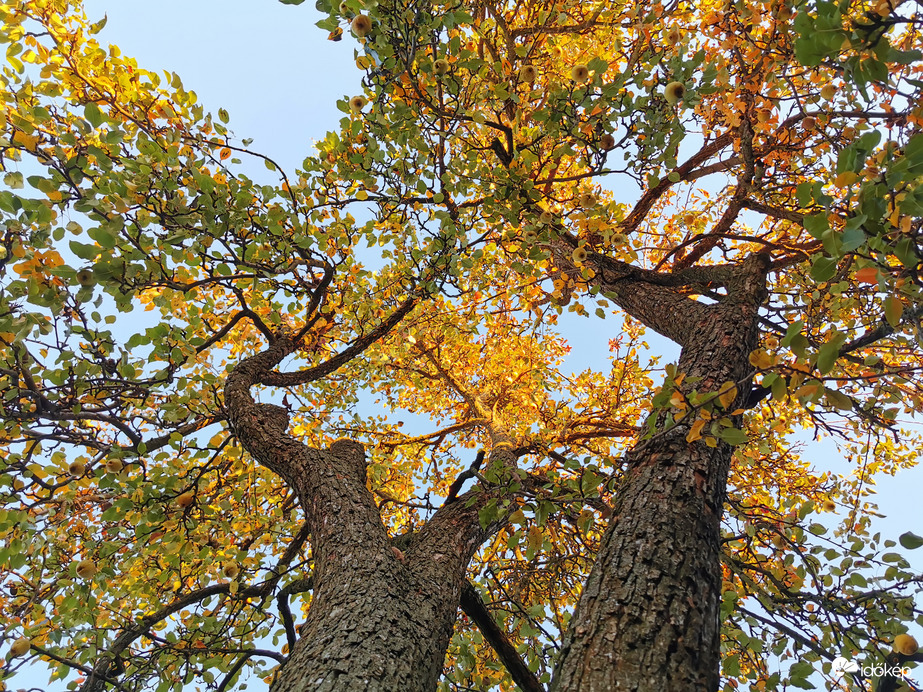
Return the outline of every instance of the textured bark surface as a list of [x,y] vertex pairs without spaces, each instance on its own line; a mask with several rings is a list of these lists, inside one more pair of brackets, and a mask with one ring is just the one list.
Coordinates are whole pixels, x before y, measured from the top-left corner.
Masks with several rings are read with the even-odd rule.
[[[714,691],[719,687],[719,613],[721,590],[720,523],[732,450],[724,442],[711,449],[702,441],[686,443],[687,424],[678,426],[639,443],[627,456],[627,468],[599,554],[571,622],[552,684],[552,690],[599,692],[615,690],[660,691]],[[613,288],[624,308],[683,345],[677,371],[699,380],[694,386],[701,391],[716,391],[725,381],[746,381],[750,367],[747,356],[756,346],[757,312],[764,295],[765,262],[759,257],[741,266],[725,300],[715,306],[696,303],[657,286],[622,285]]]
[[263,352],[240,363],[228,379],[224,401],[236,434],[244,447],[261,463],[281,476],[299,495],[311,536],[315,585],[308,617],[301,629],[301,635],[272,688],[274,692],[341,690],[433,690],[438,680],[458,608],[466,567],[476,549],[497,527],[480,528],[476,513],[491,493],[481,493],[469,507],[470,493],[438,510],[421,530],[406,541],[402,553],[394,550],[371,493],[366,486],[366,458],[361,444],[340,439],[325,450],[308,447],[287,434],[288,418],[284,408],[255,402],[249,393],[252,386],[272,378],[269,370],[295,349],[293,344],[280,339]]

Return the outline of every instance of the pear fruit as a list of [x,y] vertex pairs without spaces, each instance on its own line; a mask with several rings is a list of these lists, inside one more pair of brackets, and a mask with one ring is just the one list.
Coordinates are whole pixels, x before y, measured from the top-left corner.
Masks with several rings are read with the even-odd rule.
[[96,564],[91,560],[82,560],[76,564],[76,573],[80,578],[88,580],[95,576],[98,570]]
[[194,502],[195,496],[194,492],[188,491],[176,497],[175,501],[177,506],[184,509],[190,506]]
[[521,81],[531,83],[536,81],[538,77],[538,72],[534,65],[523,65],[519,71],[519,77]]
[[123,468],[123,464],[120,460],[116,459],[111,459],[106,462],[105,468],[107,472],[114,474],[120,473]]
[[893,649],[897,652],[903,655],[908,656],[914,655],[918,650],[919,646],[916,640],[913,636],[906,634],[900,634],[895,637],[893,644]]
[[370,18],[366,15],[360,14],[353,19],[351,26],[352,31],[357,37],[362,38],[369,34],[372,28],[372,23]]
[[88,268],[84,268],[77,272],[76,277],[78,284],[83,287],[92,287],[96,283],[94,274],[92,270]]
[[368,102],[366,98],[362,96],[353,96],[349,101],[349,109],[355,113],[360,113],[367,104]]
[[600,138],[599,143],[602,149],[607,151],[613,149],[615,146],[615,139],[613,135],[606,133]]
[[14,641],[10,648],[10,653],[11,657],[19,657],[24,655],[30,651],[31,647],[31,640],[26,637],[21,637]]
[[436,75],[445,75],[450,70],[450,65],[448,61],[444,59],[437,59],[433,64],[433,70]]
[[79,461],[74,461],[69,464],[68,469],[68,473],[73,476],[83,476],[85,472],[86,468],[84,463]]
[[572,256],[572,260],[576,263],[581,263],[585,262],[588,256],[586,249],[582,247],[579,247],[573,250]]
[[575,65],[571,70],[571,79],[576,82],[584,82],[588,80],[590,73],[588,67],[584,65]]
[[675,105],[682,101],[686,92],[686,87],[682,82],[674,81],[666,85],[664,92],[664,99],[671,105]]
[[229,579],[233,579],[237,577],[240,573],[240,568],[237,564],[232,562],[228,562],[223,565],[222,569],[222,573],[225,577]]

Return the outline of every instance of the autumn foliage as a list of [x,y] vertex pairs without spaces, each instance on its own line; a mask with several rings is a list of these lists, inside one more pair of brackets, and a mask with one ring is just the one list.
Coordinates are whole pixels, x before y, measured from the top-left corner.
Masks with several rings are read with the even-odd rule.
[[[923,252],[923,16],[912,2],[527,3],[319,0],[321,30],[355,44],[356,92],[337,103],[344,116],[295,171],[285,171],[230,129],[230,114],[198,99],[177,75],[149,72],[119,51],[73,0],[33,0],[1,4],[6,61],[0,81],[0,401],[0,636],[7,678],[40,665],[72,689],[232,689],[253,674],[284,690],[309,645],[312,609],[343,552],[324,522],[376,515],[369,546],[387,542],[388,573],[408,577],[444,556],[429,537],[447,522],[472,545],[448,597],[444,655],[432,653],[439,689],[594,688],[566,655],[600,619],[579,601],[584,588],[613,577],[606,546],[635,546],[624,507],[663,504],[678,517],[711,512],[701,530],[712,544],[674,555],[714,554],[707,606],[675,594],[690,621],[719,615],[722,625],[699,665],[720,689],[782,690],[814,683],[845,690],[831,662],[837,657],[913,666],[920,655],[890,648],[898,635],[921,633],[920,577],[890,541],[870,532],[875,477],[915,465],[921,441],[914,424],[923,407],[920,269]],[[268,449],[276,438],[309,460],[365,458],[354,506],[322,515],[324,486]],[[691,472],[679,475],[689,506],[637,489],[649,469],[672,467],[668,450],[688,452]],[[579,338],[609,345],[610,363],[574,363],[568,353]],[[681,345],[678,363],[662,362],[645,340],[655,332]],[[625,648],[682,648],[647,631]],[[838,460],[821,469],[813,443],[834,444]],[[644,672],[634,689],[671,689]],[[908,526],[901,549],[923,545]],[[491,620],[508,650],[486,631]],[[723,318],[728,330],[707,336]]]

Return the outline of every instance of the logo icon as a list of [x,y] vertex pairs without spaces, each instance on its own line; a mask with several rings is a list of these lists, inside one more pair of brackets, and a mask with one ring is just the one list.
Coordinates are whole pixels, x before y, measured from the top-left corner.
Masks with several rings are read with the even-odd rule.
[[840,675],[847,673],[859,672],[859,666],[857,662],[849,660],[843,657],[837,657],[832,662],[832,670],[835,674]]

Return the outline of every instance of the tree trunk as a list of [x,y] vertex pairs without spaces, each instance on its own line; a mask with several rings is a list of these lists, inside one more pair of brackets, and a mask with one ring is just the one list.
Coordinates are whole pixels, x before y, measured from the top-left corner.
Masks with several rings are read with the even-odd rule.
[[287,434],[288,414],[282,407],[254,403],[249,388],[274,377],[270,370],[296,347],[280,338],[266,351],[241,362],[228,377],[225,393],[226,408],[236,436],[256,460],[282,477],[299,496],[311,537],[314,589],[307,619],[301,629],[301,636],[272,686],[273,692],[342,690],[427,691],[436,688],[456,617],[468,563],[479,545],[500,527],[500,521],[482,529],[477,512],[493,496],[492,492],[467,493],[439,509],[417,533],[405,538],[403,550],[395,550],[366,483],[366,461],[363,446],[350,440],[337,440],[327,450],[311,448]]
[[[668,430],[659,425],[653,437],[638,444],[627,454],[625,475],[617,494],[613,514],[598,556],[571,621],[552,684],[552,690],[589,692],[674,690],[711,692],[719,688],[719,612],[722,583],[720,525],[732,448],[721,441],[712,449],[704,441],[686,442],[690,420]],[[764,296],[765,264],[759,257],[741,267],[723,302],[708,306],[698,303],[668,327],[683,345],[677,373],[685,373],[684,390],[717,391],[727,380],[740,383],[736,406],[745,399],[751,368],[747,357],[757,344],[757,312]],[[623,305],[639,304],[649,311],[657,308],[659,288],[646,297],[623,286],[617,291]],[[665,311],[678,318],[676,309]]]

